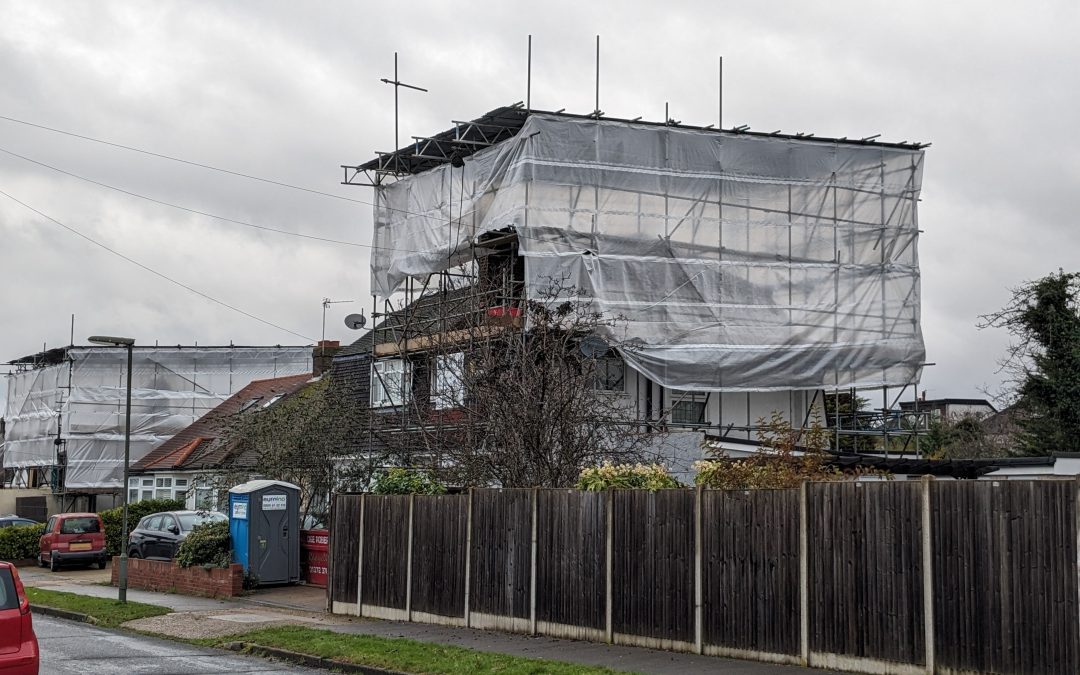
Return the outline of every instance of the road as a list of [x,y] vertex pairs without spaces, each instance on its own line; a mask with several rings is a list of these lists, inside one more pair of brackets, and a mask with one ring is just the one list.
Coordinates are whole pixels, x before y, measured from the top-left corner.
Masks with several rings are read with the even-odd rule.
[[123,673],[134,674],[149,673],[160,674],[247,673],[304,673],[325,675],[326,671],[305,669],[256,657],[243,656],[207,648],[202,648],[165,640],[96,628],[85,624],[34,614],[33,621],[41,651],[41,675],[64,674]]

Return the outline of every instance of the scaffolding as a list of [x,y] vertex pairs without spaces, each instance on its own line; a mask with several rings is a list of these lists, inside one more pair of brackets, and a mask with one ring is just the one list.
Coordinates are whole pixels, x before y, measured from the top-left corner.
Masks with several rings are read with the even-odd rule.
[[[372,261],[373,310],[380,320],[373,329],[373,357],[427,355],[464,321],[485,322],[492,308],[508,313],[554,278],[564,278],[599,313],[620,318],[621,326],[601,335],[646,382],[690,393],[785,391],[832,392],[882,391],[882,406],[871,413],[840,413],[838,404],[828,422],[840,435],[881,435],[887,449],[890,437],[917,438],[925,423],[899,422],[889,397],[915,387],[925,360],[920,318],[917,208],[925,145],[808,136],[693,127],[668,120],[662,123],[531,110],[517,103],[429,136],[357,166],[344,166],[344,184],[373,186],[376,198]],[[395,412],[397,433],[438,439],[445,425],[465,423],[415,406],[402,406]],[[662,402],[648,414],[650,421],[665,419]],[[383,428],[390,416],[373,416]],[[503,278],[490,272],[511,269]],[[461,331],[471,341],[477,331]]]

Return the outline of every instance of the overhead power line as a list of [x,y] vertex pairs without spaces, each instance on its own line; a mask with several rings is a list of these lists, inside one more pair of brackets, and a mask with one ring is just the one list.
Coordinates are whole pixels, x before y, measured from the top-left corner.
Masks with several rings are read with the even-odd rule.
[[371,206],[369,202],[283,182],[201,163],[143,149],[51,127],[11,117],[0,115],[0,119],[36,128],[138,153],[222,173],[318,195]]
[[280,234],[330,243],[373,249],[386,250],[401,250],[317,236],[294,232],[246,222],[165,201],[95,180],[40,161],[0,147],[1,152],[28,162],[89,183],[158,204],[199,215],[251,228]]
[[214,297],[179,281],[129,257],[56,219],[0,189],[0,194],[79,237],[154,275],[201,297],[212,302],[269,326],[313,343],[315,339],[274,323]]

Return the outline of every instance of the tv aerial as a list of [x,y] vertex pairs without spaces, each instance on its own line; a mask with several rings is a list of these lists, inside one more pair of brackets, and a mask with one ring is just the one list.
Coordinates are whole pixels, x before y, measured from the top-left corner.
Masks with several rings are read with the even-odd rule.
[[344,322],[347,327],[352,330],[357,330],[361,329],[366,325],[367,319],[365,315],[362,312],[357,314],[356,313],[346,316]]

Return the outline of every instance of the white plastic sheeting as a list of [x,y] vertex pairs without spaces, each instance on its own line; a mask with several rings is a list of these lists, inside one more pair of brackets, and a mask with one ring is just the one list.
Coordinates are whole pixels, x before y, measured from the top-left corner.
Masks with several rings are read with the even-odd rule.
[[[74,347],[67,350],[66,362],[11,374],[7,379],[7,432],[4,467],[14,468],[56,465],[58,429],[67,457],[65,489],[118,488],[122,484],[126,402],[126,348]],[[187,426],[253,380],[311,373],[311,347],[135,347],[133,354],[131,435],[130,452],[132,463]]]
[[467,158],[462,168],[444,166],[382,186],[377,191],[372,272],[373,293],[385,297],[400,289],[408,275],[420,278],[463,259],[477,234],[514,227],[526,265],[526,289],[534,299],[556,279],[565,278],[604,315],[621,319],[606,335],[635,369],[665,386],[688,390],[760,390],[903,385],[917,381],[924,356],[921,328],[916,206],[921,186],[923,151],[906,148],[777,138],[532,114],[516,137]]

